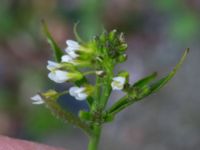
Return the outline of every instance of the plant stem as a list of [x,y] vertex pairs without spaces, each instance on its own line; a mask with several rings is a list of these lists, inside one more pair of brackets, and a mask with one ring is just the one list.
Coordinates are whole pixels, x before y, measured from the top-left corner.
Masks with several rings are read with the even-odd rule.
[[94,125],[93,128],[93,135],[91,135],[89,141],[88,150],[97,150],[98,148],[100,138],[101,132],[101,125]]

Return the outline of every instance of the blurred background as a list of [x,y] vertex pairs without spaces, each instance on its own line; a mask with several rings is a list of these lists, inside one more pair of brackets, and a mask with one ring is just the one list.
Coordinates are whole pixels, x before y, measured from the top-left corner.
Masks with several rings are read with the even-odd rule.
[[[160,76],[165,75],[178,61],[185,48],[189,47],[191,50],[189,56],[183,66],[172,81],[163,89],[159,92],[128,108],[119,115],[112,124],[105,124],[100,145],[101,150],[113,149],[120,150],[199,150],[200,144],[200,100],[198,99],[200,86],[200,71],[199,67],[200,59],[200,0],[156,0],[152,1],[136,0],[52,0],[45,1],[37,0],[1,0],[0,5],[0,134],[18,138],[36,141],[73,150],[85,150],[87,146],[87,138],[80,130],[62,122],[54,117],[44,106],[36,106],[31,104],[30,97],[39,91],[44,91],[50,87],[61,89],[66,89],[67,85],[57,86],[47,78],[46,61],[51,58],[52,53],[41,30],[41,19],[45,19],[51,32],[58,43],[63,49],[66,47],[65,43],[66,39],[74,39],[73,30],[73,26],[75,22],[79,21],[78,30],[82,38],[87,39],[99,32],[103,27],[108,30],[117,29],[125,33],[126,39],[129,45],[128,52],[128,61],[120,66],[131,73],[131,83],[157,70]],[[71,108],[75,113],[78,109],[85,107],[85,104],[68,97]],[[121,93],[113,92],[110,102],[112,103],[120,97]]]

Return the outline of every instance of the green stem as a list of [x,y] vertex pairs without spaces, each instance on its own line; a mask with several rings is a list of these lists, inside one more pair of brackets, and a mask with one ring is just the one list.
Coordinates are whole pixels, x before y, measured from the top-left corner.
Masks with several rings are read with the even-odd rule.
[[100,107],[104,109],[105,108],[109,98],[111,92],[111,88],[110,83],[111,83],[109,78],[106,78],[104,82],[103,90],[102,93],[104,94],[101,95],[100,106]]
[[100,138],[101,132],[101,125],[94,125],[93,130],[93,135],[91,136],[90,137],[89,141],[88,150],[97,150],[98,148]]

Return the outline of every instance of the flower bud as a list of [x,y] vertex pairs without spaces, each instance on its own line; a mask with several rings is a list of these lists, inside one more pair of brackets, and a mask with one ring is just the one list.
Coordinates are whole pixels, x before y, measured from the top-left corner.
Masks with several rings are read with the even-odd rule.
[[113,30],[109,33],[109,40],[111,41],[115,40],[117,34],[117,30],[115,29]]
[[36,104],[37,105],[45,103],[44,102],[43,98],[38,94],[34,95],[36,96],[31,97],[32,102],[33,100],[32,104]]
[[127,55],[126,54],[122,54],[124,55],[120,55],[117,59],[117,62],[121,63],[127,60]]
[[102,70],[99,70],[95,72],[96,74],[96,75],[100,76],[104,76],[105,74],[106,73]]
[[118,76],[126,78],[125,79],[127,83],[129,80],[129,73],[126,71],[120,71],[118,74]]
[[128,47],[129,46],[125,43],[122,44],[118,47],[119,51],[125,51]]
[[60,95],[59,94],[59,93],[54,90],[50,89],[52,90],[48,90],[47,92],[42,93],[42,97],[43,96],[46,98],[55,98]]

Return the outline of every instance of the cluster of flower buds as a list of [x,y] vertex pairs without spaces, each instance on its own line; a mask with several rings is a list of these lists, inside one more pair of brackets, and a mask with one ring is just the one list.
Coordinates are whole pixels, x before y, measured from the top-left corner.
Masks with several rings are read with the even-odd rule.
[[[86,56],[88,57],[91,55],[92,51],[83,46],[81,46],[78,42],[71,40],[67,40],[66,42],[67,46],[65,50],[66,53],[61,57],[61,62],[59,63],[52,61],[48,61],[47,69],[51,72],[48,75],[49,79],[57,83],[64,83],[70,81],[75,82],[80,80],[85,76],[76,68],[86,66],[90,64],[90,60],[88,59],[81,59]],[[78,100],[84,100],[88,97],[92,90],[88,90],[88,89],[92,89],[92,86],[86,85],[82,87],[80,87],[74,86],[69,89],[69,94],[74,97]]]

